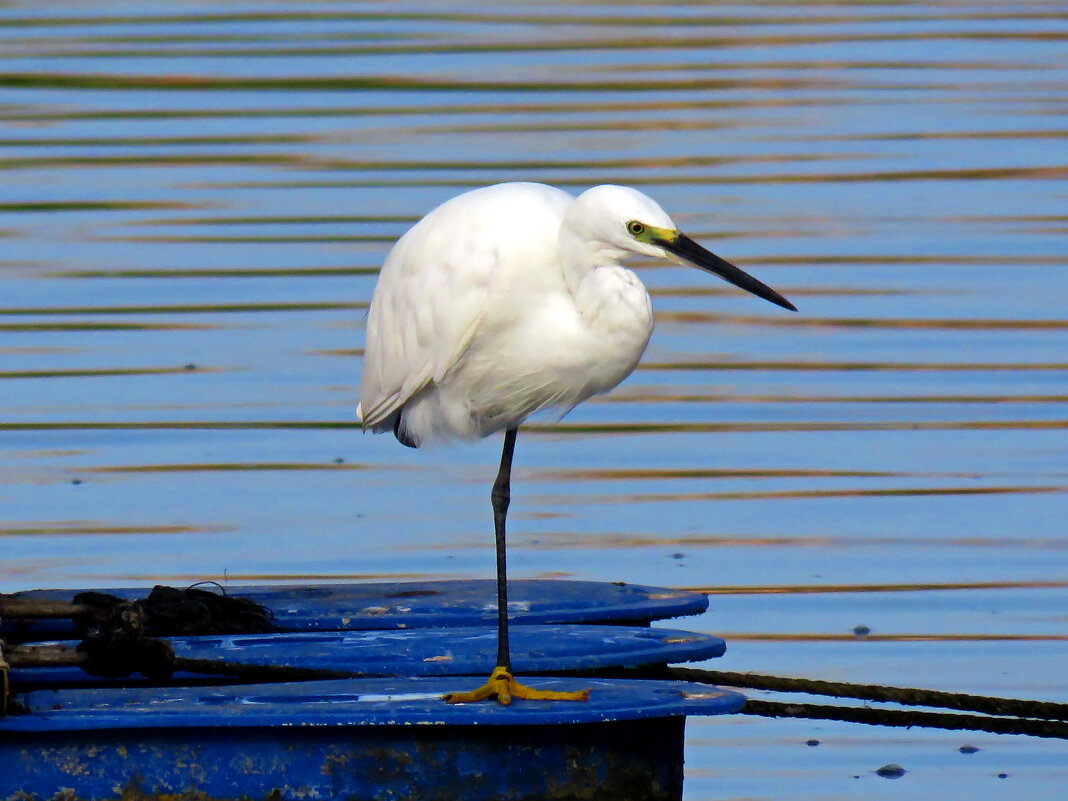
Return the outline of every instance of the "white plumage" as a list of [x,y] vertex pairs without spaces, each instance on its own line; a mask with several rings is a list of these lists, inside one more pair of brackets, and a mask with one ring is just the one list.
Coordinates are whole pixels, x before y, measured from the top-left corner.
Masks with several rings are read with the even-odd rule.
[[680,233],[668,215],[654,201],[630,187],[597,186],[575,197],[555,188],[535,183],[506,183],[467,192],[435,208],[398,240],[383,265],[370,306],[358,414],[364,428],[393,432],[403,444],[413,446],[450,439],[475,439],[505,429],[500,469],[491,494],[497,551],[498,665],[487,683],[473,692],[449,694],[449,702],[471,702],[494,696],[506,704],[512,697],[582,701],[586,692],[546,693],[519,684],[510,673],[505,539],[511,468],[518,427],[531,413],[554,407],[564,413],[590,396],[610,390],[632,372],[646,347],[654,323],[649,295],[635,274],[620,265],[631,253],[693,264],[785,308],[794,309],[787,299]]
[[[612,389],[634,369],[653,330],[650,298],[635,274],[619,265],[629,253],[681,260],[648,232],[678,236],[672,219],[651,199],[629,187],[599,185],[575,198],[559,189],[535,183],[506,183],[466,192],[435,208],[400,238],[386,259],[375,290],[369,314],[358,415],[364,427],[377,431],[393,430],[407,444],[480,437],[519,425],[529,414],[554,406],[565,412],[592,395]],[[639,221],[647,235],[638,238],[626,226]]]
[[[377,431],[393,430],[399,414],[401,436],[417,444],[444,439],[473,439],[517,425],[531,413],[554,406],[567,410],[592,395],[612,388],[631,372],[645,348],[653,326],[649,295],[633,273],[617,266],[626,249],[637,250],[626,239],[625,220],[640,217],[658,226],[673,228],[670,218],[653,202],[636,191],[620,187],[597,187],[576,199],[561,190],[539,184],[511,182],[461,194],[432,211],[396,242],[382,269],[369,312],[359,414],[364,425]],[[616,228],[593,226],[609,208],[624,218]]]

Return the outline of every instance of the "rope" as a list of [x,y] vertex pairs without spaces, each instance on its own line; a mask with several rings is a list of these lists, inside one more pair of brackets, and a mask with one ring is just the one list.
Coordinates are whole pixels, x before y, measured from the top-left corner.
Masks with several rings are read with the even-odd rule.
[[[990,717],[909,710],[892,710],[749,700],[739,714],[776,718],[820,719],[905,728],[918,727],[1024,735],[1048,738],[1068,739],[1068,722],[1064,720],[1065,704],[972,696],[934,691],[828,682],[684,668],[667,668],[656,675],[699,683],[832,695],[867,700],[901,702],[903,698],[921,699],[909,703],[960,709],[1026,709],[1033,717]],[[304,681],[362,677],[358,672],[277,665],[260,665],[173,656],[172,652],[161,663],[164,670],[220,675],[247,682],[278,681]],[[122,664],[125,673],[109,674],[98,672],[107,669],[108,662],[91,664],[89,654],[79,653],[83,668],[96,675],[129,675],[130,656]],[[17,649],[12,655],[18,664],[31,664],[29,649],[23,654]],[[159,667],[151,662],[144,666],[150,672]],[[153,643],[167,644],[162,641],[148,639]],[[951,707],[941,701],[955,702]]]
[[[260,665],[177,657],[167,642],[147,636],[147,632],[166,634],[257,633],[271,631],[271,611],[250,600],[198,589],[194,586],[183,590],[157,585],[145,600],[131,601],[97,592],[80,593],[71,604],[55,604],[26,611],[25,617],[63,617],[63,612],[90,632],[78,646],[76,654],[58,653],[46,656],[43,649],[17,648],[7,654],[12,664],[46,664],[49,658],[67,664],[80,664],[88,674],[106,677],[123,677],[137,671],[150,680],[168,680],[175,671],[222,675],[242,681],[295,681],[360,677],[362,673],[272,665]],[[655,671],[655,675],[698,683],[787,692],[792,692],[976,712],[999,717],[772,702],[750,699],[741,713],[760,716],[835,720],[898,727],[925,727],[1068,739],[1068,704],[972,695],[940,691],[773,676],[758,674],[671,667]],[[0,607],[11,617],[17,617],[18,599],[0,596]],[[0,687],[0,702],[9,697],[6,688]],[[6,679],[6,663],[0,665],[0,679]]]
[[5,653],[5,649],[6,643],[0,639],[0,718],[4,717],[7,713],[10,697],[9,664],[6,660]]
[[912,706],[925,706],[976,712],[993,715],[1038,718],[1045,720],[1068,721],[1068,704],[982,696],[912,688],[905,688],[770,676],[759,674],[718,671],[684,668],[670,668],[666,671],[671,677],[694,682],[787,692],[795,692],[880,702],[889,702]]
[[262,665],[180,657],[175,658],[175,670],[187,672],[220,675],[251,682],[262,681],[308,681],[365,677],[367,674],[350,671],[298,667],[282,665]]
[[88,607],[63,601],[42,600],[31,598],[22,598],[7,594],[0,594],[0,621],[7,619],[11,620],[36,619],[69,619],[79,614],[87,614],[92,610]]
[[273,631],[271,610],[247,598],[228,595],[216,582],[199,582],[215,584],[221,591],[212,592],[198,588],[196,584],[184,589],[158,585],[144,598],[134,601],[101,592],[90,591],[76,594],[71,602],[20,597],[0,594],[0,618],[11,620],[71,619],[81,631],[91,632],[106,622],[114,609],[124,604],[139,603],[146,612],[145,627],[157,635],[179,635],[261,633]]
[[149,614],[140,601],[120,603],[111,609],[106,619],[77,646],[77,652],[83,656],[82,669],[91,675],[113,678],[124,677],[136,672],[151,680],[167,680],[174,674],[175,656],[171,645],[163,640],[147,637],[145,630]]
[[146,599],[129,601],[98,592],[87,592],[76,595],[73,600],[74,605],[89,607],[90,613],[74,617],[76,623],[91,630],[76,649],[83,656],[82,669],[92,675],[111,678],[124,677],[136,672],[150,680],[159,681],[170,679],[178,664],[172,646],[163,640],[148,636],[148,632],[172,634],[211,634],[245,632],[257,633],[270,630],[271,610],[245,598],[233,597],[191,587],[183,590],[160,585],[155,587]]
[[118,597],[98,592],[86,592],[75,595],[72,602],[76,606],[87,607],[91,610],[88,614],[74,615],[73,620],[83,628],[89,630],[105,621],[114,609],[126,603],[137,603],[146,611],[145,627],[157,635],[177,635],[263,633],[272,630],[273,613],[267,608],[247,598],[208,591],[193,586],[181,589],[157,584],[145,599],[130,602]]
[[[16,646],[11,653],[12,661],[20,665],[77,664],[89,675],[118,679],[138,672],[148,680],[161,681],[171,678],[178,662],[170,643],[149,635],[176,634],[181,635],[239,633],[259,633],[270,631],[273,612],[249,599],[198,589],[196,585],[183,589],[158,585],[144,599],[128,600],[104,593],[90,591],[76,594],[70,603],[0,598],[0,606],[7,616],[19,618],[68,617],[87,634],[74,651],[64,646]],[[6,666],[0,679],[6,678]],[[6,694],[0,692],[0,702]]]
[[748,700],[740,714],[777,718],[782,717],[844,721],[873,725],[908,728],[917,727],[959,730],[981,731],[999,734],[1016,734],[1047,738],[1068,739],[1068,723],[1024,718],[1007,718],[925,712],[914,710],[891,710],[807,704],[782,703],[754,700]]

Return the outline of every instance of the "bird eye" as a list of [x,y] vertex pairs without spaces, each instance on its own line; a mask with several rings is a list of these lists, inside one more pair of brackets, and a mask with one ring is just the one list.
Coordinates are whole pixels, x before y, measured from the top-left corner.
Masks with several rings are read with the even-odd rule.
[[627,229],[631,234],[636,236],[642,234],[645,230],[645,226],[641,223],[637,221],[630,221],[627,225]]

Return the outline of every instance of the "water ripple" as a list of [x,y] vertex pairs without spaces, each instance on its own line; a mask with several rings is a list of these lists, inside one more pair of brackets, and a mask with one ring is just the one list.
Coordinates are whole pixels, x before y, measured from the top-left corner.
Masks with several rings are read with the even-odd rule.
[[[930,685],[969,683],[992,694],[1065,694],[1062,670],[1041,654],[1063,644],[1068,340],[1064,201],[1068,15],[1057,0],[871,3],[846,1],[827,4],[500,4],[483,7],[419,3],[126,6],[61,2],[0,7],[0,285],[0,382],[3,386],[0,590],[50,586],[487,577],[493,568],[486,496],[499,445],[410,452],[386,437],[361,437],[354,418],[365,315],[376,273],[392,241],[428,210],[459,190],[506,180],[541,180],[575,191],[606,181],[646,188],[687,232],[798,301],[799,315],[780,314],[724,284],[669,265],[638,262],[660,321],[639,372],[612,394],[589,401],[564,421],[536,420],[519,437],[513,536],[517,574],[688,585],[719,596],[716,621],[751,659],[787,662],[801,674],[870,677],[871,650],[849,632],[857,622],[873,622],[887,683],[911,683],[918,658]],[[1034,753],[1023,770],[1011,770],[1017,797],[1060,798],[1037,784]],[[783,798],[782,782],[757,766],[739,795]],[[747,751],[756,766],[773,764],[782,742],[758,738]],[[829,784],[875,755],[851,753]],[[687,766],[715,763],[691,748]]]

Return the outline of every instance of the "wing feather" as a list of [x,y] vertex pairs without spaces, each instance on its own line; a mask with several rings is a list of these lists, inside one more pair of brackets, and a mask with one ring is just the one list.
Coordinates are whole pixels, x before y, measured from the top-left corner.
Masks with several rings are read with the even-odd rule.
[[461,356],[477,330],[493,285],[496,262],[493,240],[479,235],[478,226],[473,226],[447,204],[429,214],[399,240],[387,258],[380,275],[369,314],[359,410],[364,427],[382,427],[412,397],[431,383],[440,381]]
[[380,431],[391,429],[397,415],[412,398],[432,385],[446,382],[450,372],[462,359],[483,325],[501,325],[501,317],[516,313],[506,299],[508,286],[523,286],[523,270],[545,269],[545,241],[553,248],[563,214],[574,198],[559,189],[535,183],[508,183],[482,188],[454,197],[429,213],[396,242],[380,272],[369,314],[358,415],[364,427]]

